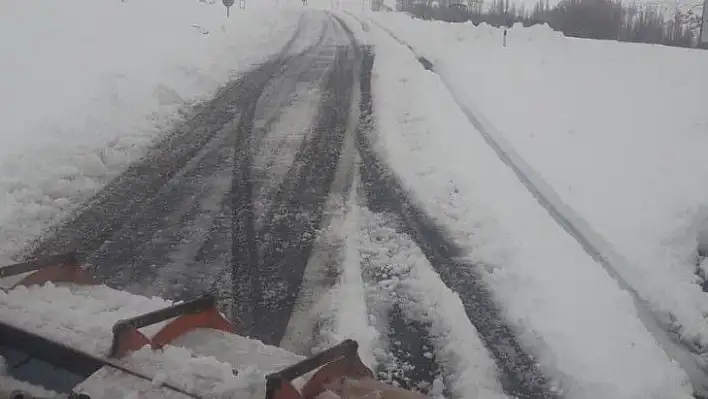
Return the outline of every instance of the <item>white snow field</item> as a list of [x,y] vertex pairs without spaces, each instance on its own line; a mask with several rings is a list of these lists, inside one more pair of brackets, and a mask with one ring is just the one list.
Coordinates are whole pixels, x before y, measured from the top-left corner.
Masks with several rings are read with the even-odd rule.
[[708,295],[703,293],[695,275],[698,239],[708,228],[708,170],[704,158],[708,142],[708,109],[705,97],[708,92],[708,52],[660,46],[567,38],[545,26],[526,28],[516,26],[509,30],[509,46],[502,47],[502,30],[489,27],[414,20],[404,15],[383,13],[373,16],[433,63],[446,82],[453,82],[456,91],[466,104],[482,113],[510,145],[583,221],[598,236],[602,255],[616,260],[613,264],[617,271],[655,311],[671,316],[684,338],[708,345]]
[[263,0],[249,2],[245,11],[234,7],[228,20],[221,2],[204,3],[196,0],[110,1],[83,0],[53,3],[6,0],[0,13],[0,53],[4,54],[0,70],[0,263],[6,263],[9,256],[45,227],[85,200],[142,154],[148,144],[176,122],[185,106],[211,98],[219,87],[281,49],[294,32],[300,12],[282,9],[277,1]]
[[[632,298],[539,204],[514,173],[497,155],[471,123],[439,76],[423,69],[412,52],[375,25],[370,23],[368,40],[375,44],[376,52],[372,85],[379,150],[402,179],[405,186],[433,217],[453,234],[458,245],[465,249],[471,264],[479,265],[504,310],[504,316],[520,331],[522,341],[556,383],[559,390],[568,398],[689,398],[691,392],[686,373],[661,349],[640,319]],[[390,28],[408,32],[412,42],[428,40],[442,52],[434,23],[419,26],[416,34],[412,33],[417,23],[402,15],[381,13],[370,16]],[[458,59],[463,70],[475,61],[473,50],[464,63]],[[464,77],[455,76],[460,87],[473,88]],[[536,101],[525,106],[538,107],[542,104]],[[487,96],[499,95],[488,90]]]

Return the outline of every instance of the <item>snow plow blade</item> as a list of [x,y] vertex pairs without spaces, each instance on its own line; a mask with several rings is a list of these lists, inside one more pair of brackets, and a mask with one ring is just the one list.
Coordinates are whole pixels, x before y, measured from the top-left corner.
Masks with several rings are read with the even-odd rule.
[[[376,385],[372,392],[386,392],[399,389],[377,382],[373,373],[359,358],[357,341],[348,340],[308,358],[237,334],[238,322],[232,323],[218,311],[216,297],[207,295],[181,303],[172,303],[160,298],[148,298],[98,284],[80,265],[74,253],[67,253],[7,266],[0,268],[0,358],[6,359],[8,376],[0,376],[0,397],[5,389],[26,391],[26,387],[37,383],[49,389],[83,398],[106,399],[133,397],[142,399],[163,398],[179,399],[212,397],[216,396],[261,399],[314,399],[328,390],[333,396],[344,379],[360,381]],[[382,397],[401,398],[420,398],[415,394],[406,392]],[[41,388],[38,393],[26,392],[37,397],[48,397]],[[62,384],[50,387],[50,377]],[[8,386],[3,377],[20,384]]]
[[[217,311],[216,298],[210,295],[206,295],[197,299],[182,303],[116,322],[112,328],[113,336],[109,357],[122,357],[131,351],[136,350],[146,345],[150,345],[154,349],[160,349],[188,331],[200,328],[210,328],[235,334],[236,330],[234,325]],[[149,340],[139,329],[162,322],[169,319],[174,319],[164,326]]]
[[[20,286],[41,285],[47,282],[67,282],[86,285],[95,284],[93,277],[81,268],[74,252],[71,252],[62,254],[50,256],[40,259],[14,264],[0,268],[0,280],[6,279],[10,280],[10,285],[4,288],[11,289]],[[16,279],[11,279],[11,277],[20,277]]]
[[[358,355],[358,343],[353,340],[345,340],[336,346],[322,352],[280,371],[266,376],[266,399],[307,399],[314,398],[324,391],[327,384],[339,380],[344,377],[361,378],[373,378],[374,376],[371,370],[364,365]],[[319,370],[309,379],[300,393],[295,389],[291,381],[319,368]]]

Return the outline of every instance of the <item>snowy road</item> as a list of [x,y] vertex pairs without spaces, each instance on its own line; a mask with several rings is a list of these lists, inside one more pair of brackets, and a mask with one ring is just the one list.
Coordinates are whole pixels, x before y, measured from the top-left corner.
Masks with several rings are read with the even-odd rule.
[[[282,51],[220,92],[214,100],[193,111],[185,123],[151,149],[148,155],[111,182],[69,218],[33,244],[31,254],[40,255],[75,249],[101,280],[111,286],[146,295],[183,299],[208,291],[219,295],[228,312],[239,319],[242,332],[304,355],[349,336],[362,343],[362,356],[383,378],[436,395],[467,396],[473,392],[486,392],[487,397],[549,398],[556,396],[530,357],[525,354],[478,275],[458,275],[472,268],[459,266],[457,246],[407,196],[395,177],[371,146],[372,123],[371,76],[373,49],[359,46],[344,21],[326,12],[311,11],[302,14],[296,33]],[[453,348],[464,341],[465,349]]]
[[[41,10],[20,1],[4,21],[10,39],[18,28],[35,33],[26,42],[6,41],[15,57],[3,70],[6,81],[3,147],[0,151],[0,264],[74,249],[100,280],[115,288],[173,299],[191,298],[213,292],[244,333],[304,356],[348,338],[357,339],[362,359],[383,378],[439,398],[682,398],[707,396],[708,300],[695,273],[708,231],[704,158],[706,118],[702,108],[706,54],[641,45],[569,39],[545,26],[509,29],[418,20],[399,12],[368,12],[366,2],[311,0],[307,6],[266,0],[224,18],[220,2],[162,2],[172,8],[158,35],[143,36],[165,8],[157,3],[96,4],[86,1]],[[78,50],[51,69],[26,67],[56,63],[45,49]],[[578,71],[605,77],[597,80],[577,80]],[[99,40],[83,35],[102,27]],[[598,162],[598,153],[615,161]],[[507,33],[509,46],[499,45]]]
[[483,140],[429,63],[382,25],[376,28],[352,14],[304,9],[292,37],[279,52],[220,91],[214,99],[190,111],[184,122],[65,220],[34,242],[24,253],[36,256],[74,249],[100,279],[111,286],[144,295],[178,299],[193,298],[206,291],[217,295],[228,314],[239,320],[240,332],[305,356],[349,337],[358,340],[362,359],[384,379],[439,397],[467,398],[654,397],[678,397],[686,391],[683,373],[670,362],[635,314],[635,306],[574,239],[555,222]]
[[[105,283],[133,291],[175,298],[191,297],[205,291],[215,291],[222,297],[231,298],[234,286],[242,276],[264,276],[266,270],[273,270],[273,254],[287,247],[307,249],[307,242],[295,241],[312,234],[318,223],[316,214],[319,200],[327,196],[328,152],[337,146],[337,137],[322,134],[338,121],[326,120],[331,104],[328,93],[337,88],[342,72],[340,66],[350,44],[338,25],[322,12],[303,15],[297,33],[280,53],[224,90],[212,101],[196,111],[186,123],[151,150],[150,154],[109,184],[70,219],[36,244],[34,254],[52,253],[69,248],[77,249]],[[285,236],[277,224],[289,224],[289,215],[295,216],[303,211],[312,213],[312,222],[303,221],[301,234]],[[312,200],[294,204],[301,188],[314,188]],[[260,221],[257,231],[255,214],[264,215],[267,225]],[[255,329],[266,330],[263,325],[256,323]],[[242,266],[257,264],[257,268],[249,269]],[[283,285],[271,279],[272,287]],[[263,336],[264,342],[276,339]]]

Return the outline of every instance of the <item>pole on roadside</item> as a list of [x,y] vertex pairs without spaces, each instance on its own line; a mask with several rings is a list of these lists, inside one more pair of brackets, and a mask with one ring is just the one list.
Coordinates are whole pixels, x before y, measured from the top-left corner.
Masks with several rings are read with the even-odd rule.
[[706,32],[706,24],[708,20],[708,0],[704,0],[702,14],[700,29],[699,34],[698,45],[700,48],[704,48],[708,49],[708,32]]
[[233,6],[235,0],[222,0],[223,5],[226,7],[226,15],[228,19],[230,16],[230,10],[231,6]]

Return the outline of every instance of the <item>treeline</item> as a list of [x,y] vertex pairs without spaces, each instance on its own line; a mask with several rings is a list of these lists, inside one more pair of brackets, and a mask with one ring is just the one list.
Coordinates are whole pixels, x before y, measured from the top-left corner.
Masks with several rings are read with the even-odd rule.
[[540,0],[533,9],[529,9],[510,4],[508,0],[494,0],[489,7],[483,7],[479,0],[469,0],[460,8],[458,0],[423,0],[412,3],[416,0],[399,0],[399,8],[412,13],[418,17],[429,19],[433,18],[454,22],[471,21],[476,24],[483,22],[498,27],[521,23],[525,26],[546,23],[556,30],[563,32],[566,36],[586,38],[662,44],[671,46],[692,47],[697,44],[700,24],[700,9],[678,10],[672,11],[670,15],[658,8],[638,3],[626,5],[617,0],[561,0],[556,6],[550,6],[547,0]]

